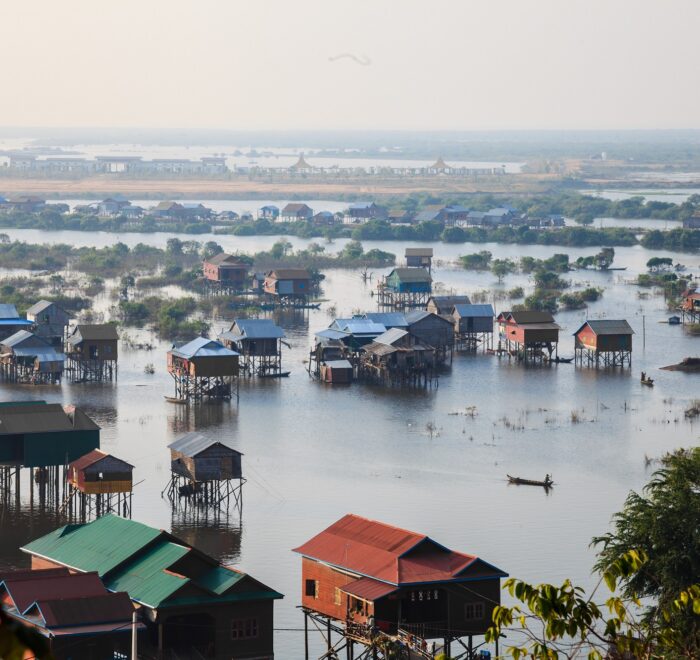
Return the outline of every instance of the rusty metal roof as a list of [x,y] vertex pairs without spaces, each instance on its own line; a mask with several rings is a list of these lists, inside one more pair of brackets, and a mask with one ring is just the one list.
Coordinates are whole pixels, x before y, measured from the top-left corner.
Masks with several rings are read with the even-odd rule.
[[81,324],[76,326],[68,340],[68,342],[75,345],[85,341],[118,341],[117,327],[112,324]]
[[396,591],[398,587],[370,578],[364,577],[356,580],[342,587],[341,591],[361,599],[371,602],[388,595]]
[[283,280],[291,279],[289,280],[298,279],[310,279],[310,274],[306,269],[300,268],[280,268],[271,271],[266,275],[272,279]]
[[37,600],[35,605],[41,614],[47,628],[80,626],[109,623],[122,623],[126,624],[131,622],[134,607],[127,593],[123,592],[110,593],[102,586],[103,593],[98,595],[72,597],[49,600]]
[[427,536],[348,513],[328,528],[293,551],[308,558],[323,562],[359,575],[396,586],[432,582],[442,582],[462,579],[465,570],[478,562],[480,569],[487,566],[487,570],[480,570],[478,577],[486,579],[504,576],[506,574],[474,556],[452,551],[437,543]]
[[70,463],[69,468],[80,471],[106,458],[111,456],[112,459],[121,463],[125,466],[133,469],[134,466],[124,461],[104,452],[99,449],[95,449],[90,452]]

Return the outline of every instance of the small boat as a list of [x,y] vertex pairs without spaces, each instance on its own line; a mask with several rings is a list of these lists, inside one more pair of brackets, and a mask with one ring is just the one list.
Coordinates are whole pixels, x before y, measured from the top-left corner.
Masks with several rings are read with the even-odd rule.
[[183,405],[187,403],[187,399],[177,398],[179,397],[164,396],[165,400],[170,403],[178,404]]
[[258,377],[263,378],[278,378],[289,377],[291,371],[284,371],[286,372],[258,373]]
[[550,476],[551,475],[546,475],[545,480],[536,480],[526,479],[518,477],[514,477],[508,474],[507,476],[509,483],[519,485],[525,485],[538,486],[547,489],[551,488],[554,484]]
[[550,362],[557,363],[561,363],[568,364],[573,362],[574,358],[566,358],[558,357],[559,356],[552,358],[549,359]]
[[640,380],[641,384],[649,387],[653,387],[654,383],[654,380],[648,376],[644,371],[643,373],[642,371]]

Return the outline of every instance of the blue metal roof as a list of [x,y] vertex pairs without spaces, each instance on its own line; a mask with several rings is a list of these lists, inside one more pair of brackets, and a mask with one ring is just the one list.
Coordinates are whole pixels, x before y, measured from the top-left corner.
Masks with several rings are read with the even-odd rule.
[[458,304],[454,306],[455,311],[462,317],[494,317],[495,314],[492,305],[488,304]]
[[340,329],[354,335],[378,335],[386,331],[386,327],[383,325],[367,319],[351,319]]
[[231,329],[230,333],[244,339],[276,339],[286,337],[283,329],[275,324],[271,319],[236,319]]
[[405,316],[406,320],[409,326],[421,320],[426,317],[431,315],[432,313],[425,310],[414,310],[409,312]]
[[29,326],[33,325],[33,322],[25,319],[17,318],[0,318],[0,326]]
[[393,328],[388,330],[377,337],[374,342],[378,343],[383,344],[391,346],[397,341],[409,334],[407,331],[399,328]]
[[217,341],[202,337],[199,337],[177,348],[173,348],[171,354],[188,359],[196,357],[228,357],[240,355],[239,354],[225,347]]
[[12,304],[0,303],[0,319],[18,319],[19,317],[16,307]]
[[[6,339],[1,342],[5,346],[13,347],[20,344],[26,340],[35,336],[34,334],[26,330],[19,330],[12,335]],[[42,342],[44,343],[48,345],[48,342]]]
[[330,328],[315,333],[315,336],[322,339],[342,339],[348,337],[348,333]]

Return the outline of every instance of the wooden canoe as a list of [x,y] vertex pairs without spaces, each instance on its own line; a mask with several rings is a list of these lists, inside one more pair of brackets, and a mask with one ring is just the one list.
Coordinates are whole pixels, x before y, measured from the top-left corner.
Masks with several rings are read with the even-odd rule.
[[510,475],[507,475],[508,481],[513,484],[520,485],[525,485],[538,486],[547,489],[551,488],[554,484],[554,482],[550,480],[542,480],[544,481],[536,480],[526,479],[518,477],[514,477]]
[[187,399],[183,399],[175,397],[168,396],[164,396],[165,400],[170,403],[178,404],[182,405],[187,404]]

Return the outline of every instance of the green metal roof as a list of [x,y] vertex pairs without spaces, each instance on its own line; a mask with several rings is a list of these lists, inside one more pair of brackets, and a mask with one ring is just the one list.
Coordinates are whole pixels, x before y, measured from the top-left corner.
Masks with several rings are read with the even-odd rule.
[[189,582],[189,578],[166,572],[172,565],[190,551],[189,547],[177,544],[166,540],[162,540],[142,553],[132,561],[128,562],[109,577],[106,583],[107,588],[113,591],[127,591],[132,599],[149,606],[155,608],[183,586]]
[[81,571],[95,571],[102,576],[117,567],[138,551],[161,535],[161,531],[131,520],[127,520],[111,513],[86,524],[67,525],[33,541],[22,548],[23,551],[42,557]]
[[208,571],[196,579],[196,584],[218,595],[222,594],[246,576],[245,573],[233,571],[222,566],[217,566]]
[[271,589],[263,591],[245,592],[227,594],[220,596],[215,599],[210,596],[192,596],[170,599],[163,607],[178,607],[213,603],[218,604],[236,602],[282,599],[283,595]]

